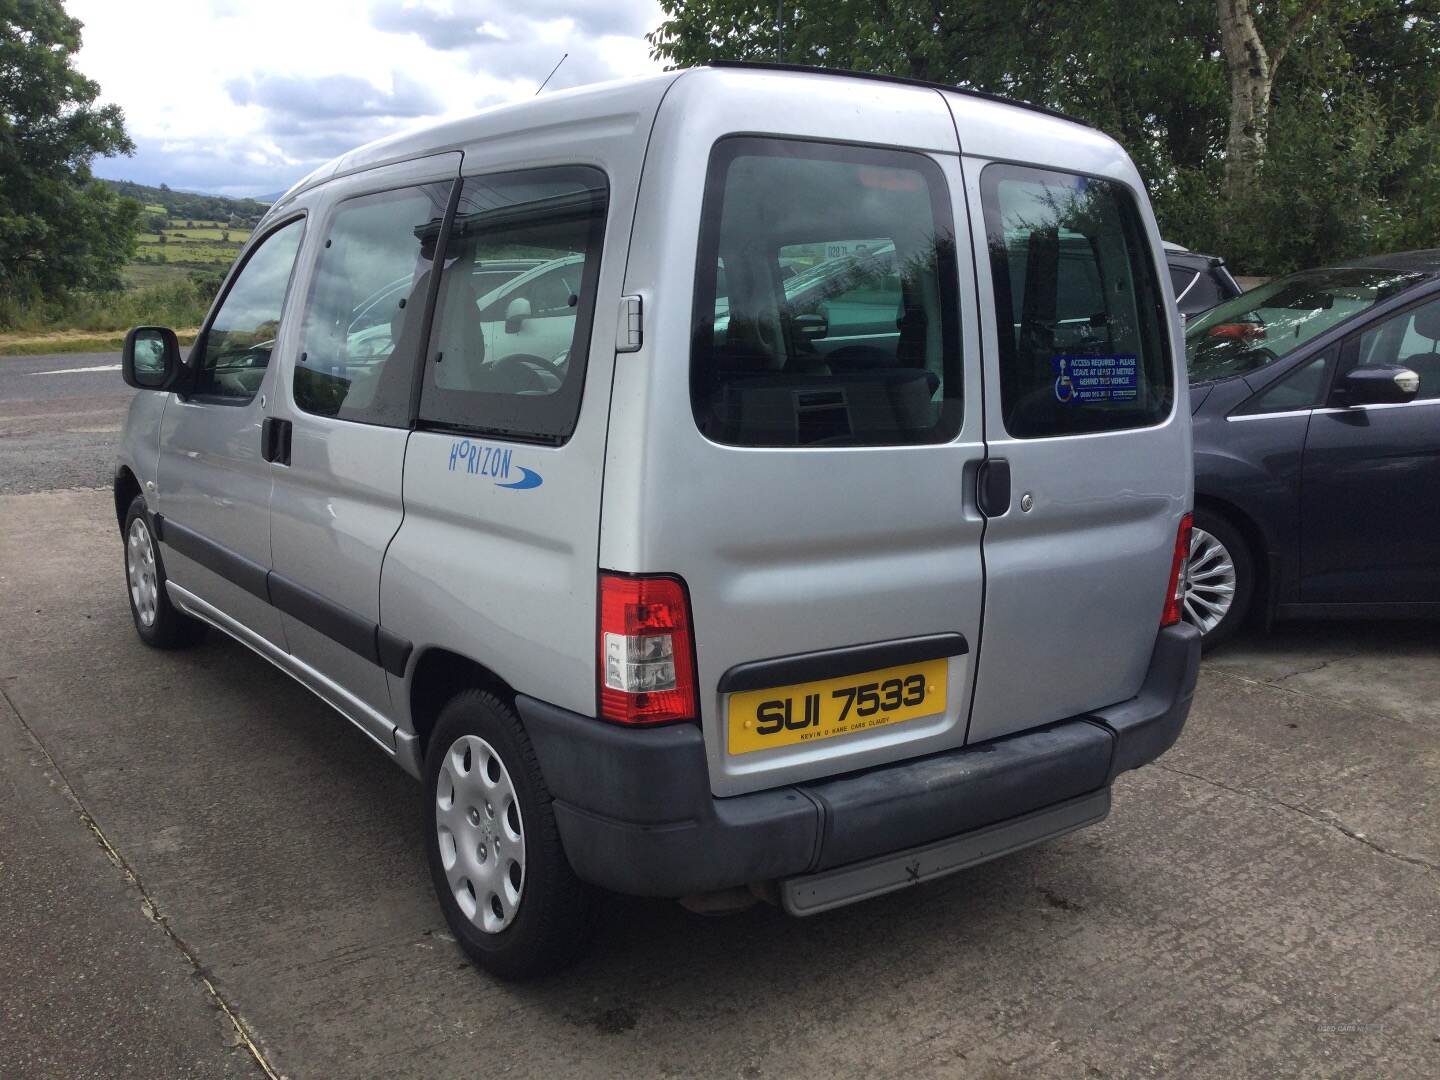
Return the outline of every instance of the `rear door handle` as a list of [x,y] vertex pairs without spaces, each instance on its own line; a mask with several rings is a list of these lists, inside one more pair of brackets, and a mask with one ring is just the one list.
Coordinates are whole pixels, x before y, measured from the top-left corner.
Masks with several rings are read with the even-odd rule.
[[262,456],[265,461],[289,466],[291,462],[291,434],[294,426],[291,421],[267,416],[262,422],[261,439],[262,444],[261,449]]
[[1011,473],[1008,459],[988,458],[981,465],[976,475],[976,504],[984,516],[991,518],[1002,516],[1009,511],[1011,500]]

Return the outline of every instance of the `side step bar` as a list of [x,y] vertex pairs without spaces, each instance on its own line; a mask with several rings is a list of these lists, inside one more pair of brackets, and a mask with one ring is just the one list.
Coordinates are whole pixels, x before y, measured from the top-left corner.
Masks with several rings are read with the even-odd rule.
[[1110,813],[1111,789],[1107,786],[1095,792],[1029,814],[915,848],[878,857],[826,871],[784,879],[778,885],[783,910],[794,916],[812,915],[951,874],[1100,821]]

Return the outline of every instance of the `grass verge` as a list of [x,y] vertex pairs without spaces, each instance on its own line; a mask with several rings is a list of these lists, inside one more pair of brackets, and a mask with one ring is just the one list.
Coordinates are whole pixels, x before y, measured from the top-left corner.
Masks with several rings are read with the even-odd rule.
[[[0,333],[0,357],[74,353],[118,351],[122,347],[126,331],[56,330],[58,331]],[[197,329],[176,330],[181,346],[192,343],[198,331]]]

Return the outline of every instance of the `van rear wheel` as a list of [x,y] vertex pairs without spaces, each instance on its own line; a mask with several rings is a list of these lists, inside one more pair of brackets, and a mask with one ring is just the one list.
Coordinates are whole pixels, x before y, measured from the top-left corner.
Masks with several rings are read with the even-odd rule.
[[456,696],[442,710],[429,744],[424,777],[424,821],[428,860],[437,897],[449,927],[463,949],[480,968],[505,979],[524,979],[550,974],[579,958],[594,932],[595,891],[575,876],[561,843],[550,796],[528,737],[515,711],[494,694],[471,689]]

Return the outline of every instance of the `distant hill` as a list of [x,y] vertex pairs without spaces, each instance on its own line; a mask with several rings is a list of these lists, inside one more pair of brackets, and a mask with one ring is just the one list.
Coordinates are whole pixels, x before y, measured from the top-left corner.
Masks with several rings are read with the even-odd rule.
[[218,195],[202,194],[176,190],[163,186],[158,187],[127,181],[101,180],[121,195],[133,198],[145,205],[160,205],[171,218],[226,222],[235,218],[237,225],[253,226],[266,211],[271,200],[235,199]]

